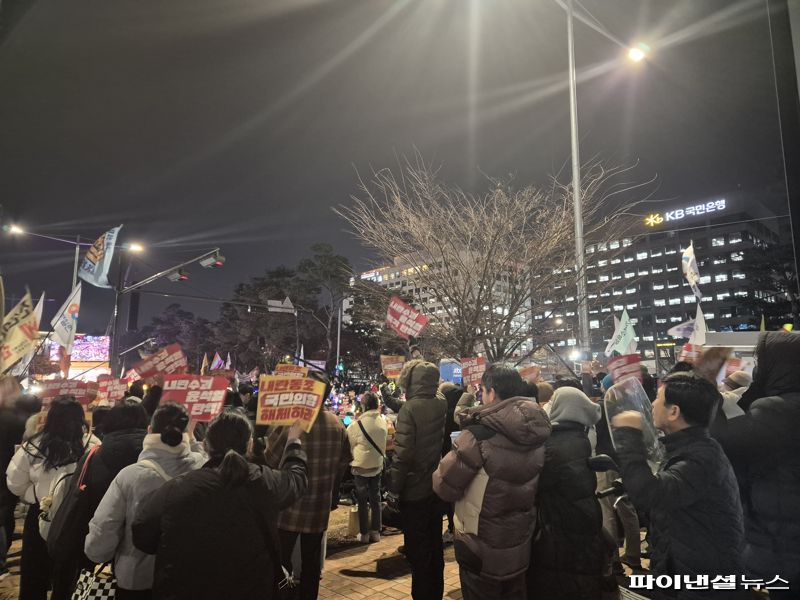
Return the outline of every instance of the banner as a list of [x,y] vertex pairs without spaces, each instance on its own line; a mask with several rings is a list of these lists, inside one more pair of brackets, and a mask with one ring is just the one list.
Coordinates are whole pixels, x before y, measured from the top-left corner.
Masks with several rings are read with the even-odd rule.
[[88,283],[97,287],[108,288],[112,288],[107,278],[113,257],[117,238],[122,225],[111,229],[98,238],[87,252],[85,257],[80,267],[78,274],[80,278]]
[[84,407],[97,397],[98,389],[98,384],[94,382],[85,382],[78,380],[55,379],[38,382],[38,384],[41,389],[39,396],[42,400],[44,406],[48,406],[55,398],[62,395],[74,396]]
[[291,377],[299,377],[303,378],[308,377],[310,368],[292,364],[280,363],[275,367],[275,375],[279,375]]
[[693,330],[688,342],[694,346],[705,346],[707,329],[703,312],[702,311],[700,303],[698,301]]
[[260,379],[256,423],[279,426],[292,424],[299,420],[307,434],[311,430],[324,400],[325,388],[325,383],[308,378],[274,375],[263,375]]
[[640,382],[643,378],[640,363],[641,358],[639,354],[631,354],[615,357],[608,362],[608,367],[613,378],[615,384],[620,383],[626,379],[635,378]]
[[401,336],[406,339],[410,337],[419,337],[422,332],[428,324],[428,318],[418,311],[404,302],[396,296],[391,296],[386,318],[387,325]]
[[617,320],[616,315],[614,318],[615,326],[615,330],[605,350],[605,354],[608,358],[615,351],[623,355],[635,353],[638,346],[636,339],[636,334],[626,309],[623,309],[622,320]]
[[529,366],[518,369],[522,379],[531,383],[536,383],[539,379],[541,372],[541,368],[537,366]]
[[9,369],[19,360],[36,349],[38,338],[38,328],[39,324],[30,293],[27,289],[22,299],[4,318],[0,327],[0,374]]
[[486,359],[483,357],[478,357],[474,358],[461,358],[462,370],[462,381],[464,386],[471,385],[479,385],[481,381],[482,376],[486,369]]
[[399,355],[380,355],[380,361],[383,374],[389,379],[397,379],[399,376],[405,361],[405,356]]
[[228,385],[228,379],[219,377],[181,374],[165,375],[161,403],[173,401],[186,407],[191,419],[200,422],[210,422],[215,417],[222,412]]
[[679,358],[680,361],[691,363],[694,363],[699,355],[699,348],[687,342],[683,346],[680,353]]
[[147,358],[132,367],[139,377],[143,379],[154,376],[160,373],[169,374],[185,373],[188,366],[187,360],[179,344],[171,344],[159,350]]
[[692,334],[694,330],[695,326],[695,322],[694,318],[689,320],[681,323],[669,329],[667,332],[668,335],[674,338],[689,338]]
[[53,329],[53,339],[64,348],[67,355],[71,355],[77,329],[77,322],[80,310],[81,296],[81,283],[79,282],[70,295],[61,307],[51,322]]
[[112,404],[125,397],[128,390],[128,382],[124,379],[116,379],[108,375],[103,374],[97,377],[98,388],[96,400],[100,404]]
[[702,294],[697,285],[700,279],[699,271],[693,246],[693,242],[690,242],[690,246],[686,248],[682,256],[682,267],[683,273],[691,289],[698,300],[702,299]]

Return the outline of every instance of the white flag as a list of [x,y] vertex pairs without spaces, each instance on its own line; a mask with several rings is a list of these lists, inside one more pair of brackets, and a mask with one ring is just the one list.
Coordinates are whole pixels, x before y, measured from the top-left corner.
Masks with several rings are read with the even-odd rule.
[[107,288],[114,287],[109,284],[107,277],[113,257],[117,238],[122,225],[111,229],[98,238],[87,252],[79,270],[79,277],[88,283],[98,287]]
[[71,354],[77,327],[77,322],[80,309],[81,297],[81,283],[78,284],[67,299],[51,322],[53,329],[53,337],[59,344],[65,348],[65,354]]
[[[10,373],[12,375],[20,375],[24,372],[26,368],[31,362],[34,356],[36,350],[34,349],[23,358],[22,360],[17,363]],[[45,292],[43,292],[37,304],[34,309],[34,313],[36,321],[36,327],[38,331],[41,322],[43,311],[43,305],[45,298]]]
[[707,330],[703,312],[700,304],[698,302],[696,316],[694,324],[694,328],[688,343],[694,346],[703,346],[706,342],[706,334]]
[[229,351],[227,354],[227,359],[224,367],[226,371],[227,370],[231,370],[232,366],[231,357]]
[[692,334],[694,330],[695,324],[694,318],[679,324],[669,329],[667,333],[670,336],[676,338],[689,338]]
[[685,277],[695,296],[700,300],[702,299],[702,294],[697,284],[698,284],[700,277],[692,241],[690,244],[684,251],[682,257],[682,269]]
[[614,315],[615,331],[605,350],[605,356],[611,356],[614,350],[623,355],[635,353],[638,347],[636,339],[636,334],[626,309],[623,310],[622,319],[618,320]]

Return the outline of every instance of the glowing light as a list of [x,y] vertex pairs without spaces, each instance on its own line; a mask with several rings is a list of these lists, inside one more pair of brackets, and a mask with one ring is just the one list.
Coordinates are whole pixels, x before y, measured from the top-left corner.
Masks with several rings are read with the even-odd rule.
[[131,252],[135,253],[139,253],[144,252],[145,249],[143,245],[139,243],[134,242],[129,244],[127,249]]
[[581,357],[581,352],[578,350],[573,350],[570,354],[569,356],[570,360],[574,361],[578,361]]
[[13,235],[17,235],[26,233],[24,229],[17,225],[12,225],[8,228],[8,232]]
[[631,61],[635,62],[639,62],[643,60],[646,56],[645,52],[639,48],[630,48],[628,52],[628,57]]

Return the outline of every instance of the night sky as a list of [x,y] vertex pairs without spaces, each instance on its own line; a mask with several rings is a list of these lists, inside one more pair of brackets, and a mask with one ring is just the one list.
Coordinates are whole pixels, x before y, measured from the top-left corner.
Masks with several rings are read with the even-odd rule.
[[[69,0],[36,0],[0,46],[0,199],[5,223],[17,222],[40,234],[94,237],[123,222],[123,240],[144,242],[149,250],[135,265],[134,279],[218,245],[229,260],[222,271],[193,270],[188,284],[159,283],[150,289],[227,298],[235,284],[282,263],[293,264],[316,241],[330,242],[360,269],[371,261],[331,209],[357,192],[357,172],[368,177],[371,168],[397,167],[398,157],[418,151],[428,160],[442,165],[442,177],[468,190],[483,190],[487,176],[515,174],[518,185],[543,181],[569,158],[566,26],[565,12],[554,0]],[[614,162],[640,161],[635,176],[642,181],[658,176],[658,198],[672,204],[741,189],[759,196],[783,184],[780,143],[765,2],[722,0],[583,0],[582,7],[624,45],[642,40],[654,48],[651,59],[636,66],[624,59],[624,49],[582,22],[576,22],[580,128],[583,158],[599,155]],[[28,237],[10,239],[0,235],[0,267],[6,280],[7,306],[29,285],[35,296],[47,290],[49,319],[68,293],[73,252],[69,246]],[[85,286],[80,330],[105,331],[114,293]],[[146,318],[168,301],[145,296],[141,307]],[[215,318],[216,306],[182,301],[185,308]]]

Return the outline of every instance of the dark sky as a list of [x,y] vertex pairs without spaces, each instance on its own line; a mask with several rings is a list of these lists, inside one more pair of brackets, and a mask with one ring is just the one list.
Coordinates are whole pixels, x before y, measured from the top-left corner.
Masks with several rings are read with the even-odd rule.
[[[172,0],[35,0],[0,47],[0,196],[5,220],[44,234],[95,237],[109,227],[124,222],[123,239],[143,241],[149,249],[133,274],[141,277],[218,244],[229,261],[223,270],[211,272],[194,267],[189,285],[162,282],[152,289],[199,295],[227,296],[235,284],[281,263],[293,264],[316,241],[329,242],[361,268],[370,261],[330,209],[358,191],[356,172],[397,165],[397,156],[418,150],[428,160],[442,164],[442,177],[467,189],[481,190],[487,175],[515,174],[518,184],[542,182],[569,157],[566,15],[554,0]],[[658,178],[658,197],[681,202],[741,188],[757,194],[781,183],[780,144],[765,3],[758,0],[583,0],[583,7],[621,42],[645,41],[653,47],[653,57],[638,66],[624,60],[624,50],[583,23],[576,22],[580,125],[583,157],[600,155],[616,162],[638,160],[637,179]],[[0,237],[0,260],[8,297],[18,296],[27,283],[36,296],[45,288],[49,297],[48,318],[66,296],[71,275],[71,247],[36,239]],[[111,292],[85,288],[81,330],[104,330],[110,316]],[[215,306],[183,302],[188,309],[214,317]],[[145,296],[142,310],[149,315],[166,302]]]

